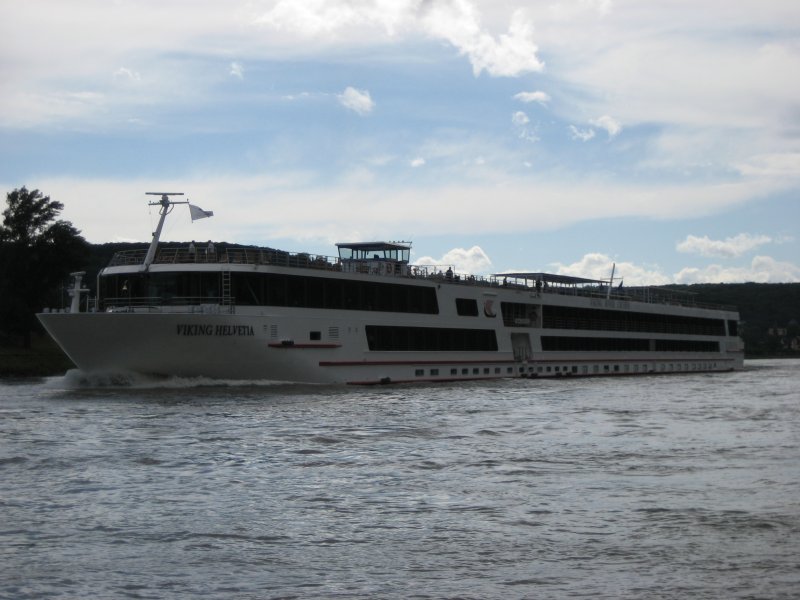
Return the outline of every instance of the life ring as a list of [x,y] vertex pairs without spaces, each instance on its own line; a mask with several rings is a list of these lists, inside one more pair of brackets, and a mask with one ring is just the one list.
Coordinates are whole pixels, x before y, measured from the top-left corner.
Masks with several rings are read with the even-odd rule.
[[484,312],[485,316],[490,317],[496,317],[496,313],[493,307],[494,299],[486,299],[484,302]]

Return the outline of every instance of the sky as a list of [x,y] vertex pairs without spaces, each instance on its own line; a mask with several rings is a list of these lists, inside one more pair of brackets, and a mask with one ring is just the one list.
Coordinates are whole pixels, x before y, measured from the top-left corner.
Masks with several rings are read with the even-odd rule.
[[336,241],[412,241],[414,263],[453,265],[460,272],[480,274],[538,270],[607,280],[612,268],[629,285],[716,282],[800,282],[800,3],[795,0],[307,0],[0,0],[0,184],[6,192],[25,185],[64,203],[63,215],[91,242],[148,241],[158,217],[144,192],[179,192],[215,216],[192,222],[184,206],[169,216],[162,240],[219,240],[334,256]]

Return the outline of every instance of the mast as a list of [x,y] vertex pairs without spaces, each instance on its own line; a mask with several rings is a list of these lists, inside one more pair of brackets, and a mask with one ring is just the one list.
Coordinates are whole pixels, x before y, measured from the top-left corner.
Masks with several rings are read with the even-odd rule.
[[613,262],[612,267],[611,278],[610,278],[607,291],[607,299],[610,299],[611,293],[612,288],[613,284],[615,269],[616,264],[614,263]]
[[173,193],[149,192],[145,195],[152,195],[161,196],[160,201],[148,203],[151,206],[161,205],[159,210],[160,218],[157,227],[153,234],[152,240],[147,253],[141,270],[146,272],[154,259],[164,222],[167,215],[172,211],[172,207],[176,204],[188,204],[188,201],[171,201],[168,196],[182,196],[184,193]]

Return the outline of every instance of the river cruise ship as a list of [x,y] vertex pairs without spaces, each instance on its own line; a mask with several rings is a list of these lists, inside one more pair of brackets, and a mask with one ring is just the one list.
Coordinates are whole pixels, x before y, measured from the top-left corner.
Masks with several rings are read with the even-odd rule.
[[[41,323],[83,373],[130,373],[169,377],[359,384],[453,381],[515,377],[577,377],[729,371],[743,366],[743,344],[738,335],[739,315],[735,308],[698,304],[691,295],[661,288],[622,287],[606,281],[537,272],[517,272],[478,277],[455,272],[452,266],[411,265],[409,242],[339,243],[336,257],[258,248],[187,244],[167,247],[158,242],[165,218],[179,202],[164,193],[158,203],[161,217],[148,249],[118,252],[98,275],[96,299],[81,302],[81,274],[76,274],[71,309],[39,313]],[[209,216],[196,206],[189,205],[193,215]]]

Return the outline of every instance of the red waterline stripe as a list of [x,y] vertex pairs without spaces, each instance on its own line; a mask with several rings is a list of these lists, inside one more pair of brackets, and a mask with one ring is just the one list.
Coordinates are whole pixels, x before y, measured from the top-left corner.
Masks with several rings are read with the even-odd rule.
[[423,360],[385,361],[320,361],[318,366],[378,366],[401,365],[459,365],[470,364],[468,365],[478,364],[482,365],[487,364],[517,364],[516,361],[508,360],[471,360],[467,361],[463,360],[445,360],[427,361]]
[[512,360],[476,360],[464,361],[454,360],[426,361],[422,360],[418,361],[409,360],[401,361],[319,361],[319,366],[327,367],[350,366],[379,366],[428,365],[470,365],[477,364],[481,365],[488,364],[524,365],[533,366],[546,363],[568,364],[575,363],[595,363],[599,364],[610,363],[655,363],[701,361],[724,361],[731,362],[736,359],[730,358],[695,357],[687,358],[657,358],[621,359],[617,358],[571,359],[530,359],[523,363]]
[[341,344],[312,344],[308,343],[304,344],[297,344],[271,343],[267,345],[271,348],[284,349],[328,349],[337,348],[341,347]]

